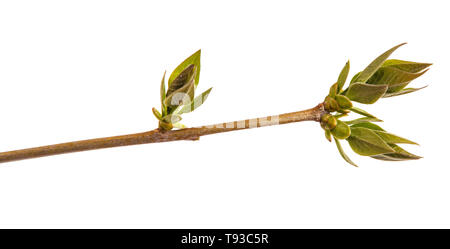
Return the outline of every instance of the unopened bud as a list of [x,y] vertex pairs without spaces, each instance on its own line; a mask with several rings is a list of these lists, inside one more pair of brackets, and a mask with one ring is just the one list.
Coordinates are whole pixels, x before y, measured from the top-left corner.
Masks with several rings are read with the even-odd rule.
[[334,116],[330,116],[330,117],[327,122],[327,128],[331,130],[332,130],[336,127],[337,123],[337,121],[335,117]]
[[329,96],[328,95],[325,99],[324,103],[324,107],[326,111],[331,112],[337,111],[339,108],[339,106],[337,102],[334,98],[332,98]]
[[331,134],[332,132],[333,136],[339,139],[345,139],[349,137],[351,133],[350,127],[345,123],[339,120],[337,120],[337,124],[334,129],[331,129]]
[[351,100],[349,99],[345,96],[341,95],[337,95],[335,98],[340,108],[338,109],[348,109],[352,107],[353,106]]

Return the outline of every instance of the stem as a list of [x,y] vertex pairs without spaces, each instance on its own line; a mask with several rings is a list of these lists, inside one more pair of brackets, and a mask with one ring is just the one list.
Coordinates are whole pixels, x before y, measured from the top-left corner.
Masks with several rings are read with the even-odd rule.
[[169,131],[157,129],[140,133],[125,135],[84,140],[25,149],[5,152],[0,153],[0,163],[4,162],[48,156],[66,153],[83,151],[106,148],[142,144],[164,142],[182,140],[198,140],[201,136],[225,132],[289,123],[304,121],[320,121],[320,117],[326,112],[322,103],[313,108],[301,111],[260,118],[250,119],[225,123],[177,130],[169,130]]

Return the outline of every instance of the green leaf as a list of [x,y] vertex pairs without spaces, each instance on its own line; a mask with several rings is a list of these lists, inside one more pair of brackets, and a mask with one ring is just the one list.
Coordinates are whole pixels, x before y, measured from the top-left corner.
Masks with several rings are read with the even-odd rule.
[[349,99],[360,103],[367,104],[372,104],[374,103],[385,94],[389,86],[385,85],[371,85],[363,83],[358,83],[351,84],[349,87],[346,93],[346,95]]
[[178,122],[182,120],[182,117],[179,115],[175,114],[171,114],[169,115],[168,115],[162,118],[163,123],[164,122],[173,124]]
[[353,106],[353,107],[349,109],[349,110],[353,112],[369,118],[375,119],[375,122],[381,122],[383,121],[379,119],[375,117],[375,116],[360,108],[356,107]]
[[199,50],[193,54],[182,62],[179,66],[176,67],[170,76],[168,82],[168,86],[170,87],[172,83],[179,74],[184,71],[187,67],[191,65],[195,65],[197,70],[197,73],[195,77],[195,86],[197,86],[199,81],[200,71],[200,64],[201,50]]
[[400,69],[400,70],[412,73],[417,73],[427,68],[433,64],[431,63],[422,63],[407,61],[395,59],[389,59],[391,60],[387,60],[383,63],[382,67],[392,67]]
[[391,144],[396,144],[400,143],[409,144],[413,144],[418,145],[417,143],[412,141],[398,136],[387,132],[385,131],[375,130],[375,133],[385,141],[386,143]]
[[412,141],[398,136],[387,132],[377,125],[369,122],[360,122],[362,123],[358,123],[351,126],[353,128],[359,127],[366,128],[373,130],[379,137],[383,139],[386,143],[391,144],[403,143],[408,144],[418,144]]
[[358,167],[346,154],[343,149],[338,139],[335,139],[335,142],[338,150],[343,159],[350,164],[356,167]]
[[[180,88],[171,93],[170,95],[168,94],[165,101],[166,106],[170,107],[179,106],[185,103],[187,103],[191,102],[194,96],[195,86],[194,81],[195,83],[195,73],[191,74],[189,79],[187,83]],[[172,108],[168,108],[172,110],[174,109]]]
[[411,93],[422,89],[428,86],[423,86],[425,87],[417,88],[405,88],[399,91],[391,93],[388,93],[384,94],[383,98],[392,97],[401,95]]
[[194,100],[189,103],[179,107],[174,111],[175,114],[179,114],[188,113],[193,111],[203,104],[206,100],[207,99],[212,88],[210,88],[198,96],[194,98]]
[[349,115],[346,113],[338,113],[340,114],[333,115],[336,119],[347,116]]
[[328,97],[329,96],[332,98],[334,98],[336,95],[338,91],[337,88],[338,90],[338,86],[337,83],[333,84],[330,88]]
[[331,133],[329,129],[325,129],[325,135],[326,139],[330,142],[332,142]]
[[354,107],[353,105],[353,107],[348,110],[350,110],[355,113],[371,118],[377,119],[377,121],[382,121],[380,120],[373,115],[364,110],[357,107]]
[[173,80],[172,84],[169,85],[166,95],[167,96],[171,95],[174,92],[183,87],[187,84],[192,80],[196,81],[195,80],[197,70],[195,65],[192,64],[187,67]]
[[388,50],[378,57],[367,66],[359,75],[356,80],[358,82],[365,82],[380,68],[388,57],[398,48],[407,43],[402,43]]
[[347,62],[341,71],[337,81],[337,93],[340,93],[344,86],[347,78],[348,77],[349,69],[350,65],[348,60]]
[[413,80],[419,77],[424,74],[427,70],[417,73],[412,73],[408,72],[392,67],[383,67],[378,70],[367,82],[367,84],[380,85],[387,85],[389,86],[387,91],[388,93],[393,92],[399,91],[407,85]]
[[352,148],[355,153],[365,156],[369,156],[381,154],[394,152],[394,150],[373,131],[370,129],[358,127],[351,127],[351,135],[347,139],[351,148]]
[[153,106],[152,111],[153,113],[156,118],[161,121],[162,120],[162,116],[160,112],[155,108]]
[[394,144],[389,144],[394,150],[396,152],[371,156],[372,158],[380,160],[389,161],[399,161],[412,160],[416,160],[422,158],[422,157],[415,155],[405,150],[399,146]]
[[[379,126],[375,124],[368,122],[364,121],[366,122],[360,122],[353,125],[351,126],[354,127],[359,127],[366,128],[377,131],[384,131],[384,129],[383,129]],[[362,119],[364,119],[363,117]]]
[[340,108],[345,110],[351,108],[353,106],[352,103],[349,98],[343,95],[336,95],[335,98]]
[[335,138],[341,139],[345,139],[349,137],[350,135],[350,127],[345,123],[343,121],[337,120],[337,124],[335,128],[331,130],[331,132]]
[[358,79],[358,78],[361,73],[362,72],[359,72],[355,74],[352,78],[350,82],[350,84],[351,84],[355,83]]
[[163,77],[161,83],[160,90],[161,106],[162,114],[165,115],[167,114],[167,109],[165,103],[166,95],[165,84],[165,80],[166,70],[163,75]]

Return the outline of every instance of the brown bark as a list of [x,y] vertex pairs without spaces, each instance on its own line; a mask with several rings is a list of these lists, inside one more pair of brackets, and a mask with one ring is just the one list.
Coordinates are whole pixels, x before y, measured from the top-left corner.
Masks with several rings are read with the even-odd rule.
[[206,126],[167,131],[158,129],[140,133],[125,135],[84,140],[32,148],[5,152],[0,153],[0,163],[5,162],[48,156],[66,153],[114,147],[140,144],[164,142],[182,140],[198,140],[200,136],[245,129],[304,121],[320,121],[321,115],[325,113],[322,103],[315,107],[307,110],[253,119],[232,122]]

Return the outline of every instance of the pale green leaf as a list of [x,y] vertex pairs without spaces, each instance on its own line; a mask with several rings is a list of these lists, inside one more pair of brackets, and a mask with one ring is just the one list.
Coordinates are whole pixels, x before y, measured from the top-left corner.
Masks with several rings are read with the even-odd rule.
[[194,82],[195,80],[195,74],[192,74],[185,85],[171,93],[170,95],[168,94],[166,98],[165,103],[169,108],[169,109],[173,111],[172,107],[177,106],[179,106],[183,104],[191,102],[194,96],[195,86]]
[[329,129],[325,129],[325,135],[326,139],[330,142],[332,142],[332,140],[331,133]]
[[341,71],[339,77],[338,76],[337,87],[337,93],[340,93],[344,86],[347,78],[348,76],[350,65],[348,60],[347,62]]
[[343,95],[336,95],[335,98],[341,110],[346,110],[352,107],[353,105],[349,98]]
[[422,158],[422,157],[415,155],[405,150],[399,146],[394,144],[389,144],[394,150],[396,152],[371,156],[372,158],[380,160],[389,161],[399,161],[412,160],[416,160]]
[[358,167],[346,154],[343,149],[338,139],[335,139],[335,142],[338,150],[343,159],[350,164],[356,167]]
[[171,114],[169,115],[168,115],[162,118],[162,121],[168,123],[173,124],[178,122],[182,120],[182,117],[179,115],[175,114]]
[[396,144],[400,143],[409,144],[414,144],[418,145],[417,143],[412,141],[405,138],[400,137],[396,135],[383,131],[375,130],[375,133],[383,139],[386,143],[391,144]]
[[380,120],[373,115],[364,110],[354,106],[353,107],[349,109],[351,111],[358,114],[365,116],[369,118],[373,118],[377,120],[377,122],[382,121]]
[[197,72],[196,76],[195,77],[195,86],[197,86],[199,81],[200,71],[200,64],[201,50],[199,50],[193,54],[182,62],[180,65],[175,68],[169,78],[168,82],[168,86],[170,87],[175,78],[183,71],[189,66],[192,64],[196,66]]
[[431,63],[422,63],[407,61],[395,59],[389,59],[391,60],[387,60],[383,63],[382,67],[392,67],[397,68],[404,71],[412,73],[416,73],[421,71],[427,68],[433,64]]
[[197,69],[195,65],[192,64],[187,67],[173,80],[172,84],[169,85],[166,95],[166,97],[170,96],[171,94],[187,85],[191,81],[195,81],[196,73],[197,73]]
[[161,81],[160,91],[161,105],[162,114],[165,115],[167,114],[167,109],[165,103],[166,95],[165,84],[165,80],[166,70],[163,75],[163,77]]
[[152,111],[154,115],[158,120],[162,120],[162,116],[160,112],[155,108],[152,108]]
[[351,148],[358,154],[365,156],[369,156],[381,154],[394,152],[394,150],[373,131],[370,129],[359,127],[351,127],[351,135],[347,139]]
[[210,88],[198,96],[194,98],[194,100],[184,105],[177,108],[174,112],[176,114],[180,114],[192,112],[204,103],[208,97],[212,88]]
[[329,95],[332,98],[334,98],[336,95],[338,91],[338,86],[336,82],[335,84],[333,84],[330,88],[328,97]]
[[350,85],[346,93],[346,95],[350,100],[365,104],[372,104],[374,103],[385,94],[389,86],[385,85],[371,85],[363,83],[355,83],[351,85]]
[[352,84],[356,82],[357,82],[358,78],[361,73],[362,72],[359,72],[355,74],[352,78],[350,82],[350,84]]
[[392,97],[401,95],[411,93],[422,89],[428,86],[423,86],[425,87],[417,88],[405,88],[397,92],[389,93],[385,93],[383,96],[383,98]]
[[349,113],[338,113],[340,114],[333,115],[336,119],[341,118],[349,115],[347,114]]
[[359,75],[356,80],[358,82],[365,82],[380,68],[388,57],[398,48],[407,43],[402,43],[388,50],[378,57],[367,66]]
[[380,85],[387,85],[389,86],[387,91],[388,93],[393,92],[399,91],[407,85],[413,80],[419,77],[424,74],[427,70],[417,73],[412,73],[408,72],[392,67],[381,67],[367,82],[367,84]]
[[360,122],[353,125],[350,127],[361,127],[366,128],[377,131],[384,131],[384,129],[383,129],[379,126],[370,122],[364,121],[365,122]]

